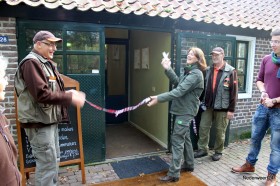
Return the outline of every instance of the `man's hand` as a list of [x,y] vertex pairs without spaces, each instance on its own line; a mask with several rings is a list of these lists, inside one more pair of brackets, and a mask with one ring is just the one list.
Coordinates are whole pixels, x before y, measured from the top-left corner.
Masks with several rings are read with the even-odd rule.
[[264,100],[270,97],[268,95],[267,93],[263,91],[262,93],[261,91],[261,99]]
[[229,119],[229,120],[233,118],[234,114],[234,112],[232,112],[228,111],[227,114],[227,119]]
[[85,98],[86,96],[84,92],[73,90],[75,89],[71,89],[71,90],[66,91],[66,93],[72,93],[72,103],[73,105],[83,107],[83,106],[85,102]]
[[158,103],[157,96],[151,96],[151,98],[150,96],[151,100],[152,101],[148,102],[147,106],[151,107],[152,106]]
[[273,99],[267,98],[265,99],[263,104],[267,107],[270,108],[274,106]]

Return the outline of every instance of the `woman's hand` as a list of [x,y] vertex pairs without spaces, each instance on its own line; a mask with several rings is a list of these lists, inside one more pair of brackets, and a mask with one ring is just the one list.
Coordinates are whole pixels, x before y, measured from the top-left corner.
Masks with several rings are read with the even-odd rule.
[[150,96],[151,100],[148,102],[147,106],[151,107],[152,106],[158,103],[157,96]]
[[171,63],[170,59],[167,59],[163,58],[161,64],[165,70],[169,70],[171,67]]

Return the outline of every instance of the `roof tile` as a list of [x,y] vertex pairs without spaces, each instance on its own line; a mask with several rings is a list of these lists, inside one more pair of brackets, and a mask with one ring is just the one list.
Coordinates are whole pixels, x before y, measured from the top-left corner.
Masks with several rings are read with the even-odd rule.
[[227,26],[231,26],[245,28],[269,30],[280,24],[280,13],[279,15],[280,4],[278,0],[232,0],[231,1],[225,0],[147,0],[5,0],[10,6],[15,6],[23,2],[29,6],[35,7],[41,5],[43,5],[48,8],[53,9],[61,6],[65,9],[70,10],[76,8],[81,11],[86,11],[90,9],[93,11],[97,12],[105,10],[112,13],[120,12],[126,14],[133,13],[137,15],[141,15],[145,14],[152,16],[169,17],[173,19],[184,18],[182,19],[189,20],[202,21],[206,23],[214,22],[216,24],[222,24]]

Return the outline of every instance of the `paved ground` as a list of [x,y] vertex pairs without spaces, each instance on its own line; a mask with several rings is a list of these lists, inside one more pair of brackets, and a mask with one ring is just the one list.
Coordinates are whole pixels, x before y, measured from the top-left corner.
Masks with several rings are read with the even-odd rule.
[[[270,137],[266,136],[263,142],[262,147],[256,167],[256,172],[251,174],[236,174],[231,172],[231,167],[238,165],[242,165],[245,161],[248,152],[249,146],[249,140],[246,140],[229,144],[229,145],[224,151],[222,159],[220,161],[214,162],[212,161],[210,156],[203,157],[195,160],[195,169],[192,174],[196,176],[210,186],[222,185],[233,186],[251,186],[264,185],[267,174],[266,168],[268,163],[270,151]],[[117,175],[114,171],[110,163],[99,164],[101,165],[87,166],[86,169],[86,176],[87,184],[92,184],[109,181],[115,180],[119,179]],[[75,167],[68,167],[60,170],[60,185],[67,186],[76,186],[83,185],[81,182],[81,174],[79,170]],[[159,156],[168,163],[170,162],[170,154],[166,154],[164,153]],[[28,181],[28,185],[33,185],[34,180],[34,176],[32,173]],[[211,150],[209,155],[214,154]],[[278,173],[278,178],[280,175]]]

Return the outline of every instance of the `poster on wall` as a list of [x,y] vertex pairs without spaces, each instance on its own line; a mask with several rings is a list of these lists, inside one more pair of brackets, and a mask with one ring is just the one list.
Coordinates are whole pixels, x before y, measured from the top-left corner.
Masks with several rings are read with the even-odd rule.
[[143,48],[142,51],[142,69],[149,69],[149,48]]
[[135,49],[134,52],[134,69],[140,69],[140,49]]

